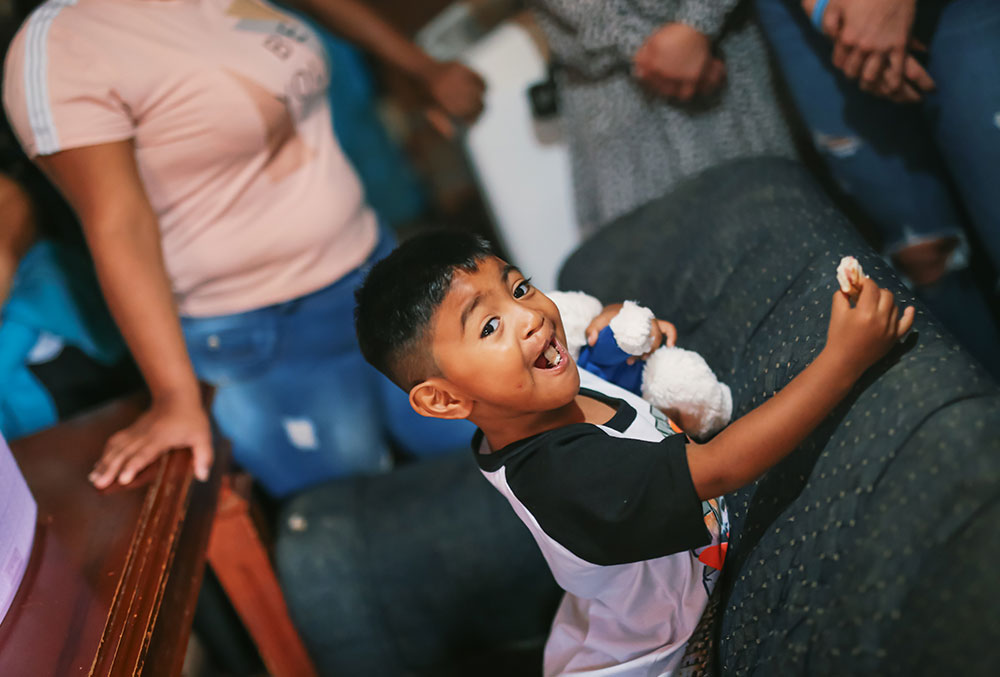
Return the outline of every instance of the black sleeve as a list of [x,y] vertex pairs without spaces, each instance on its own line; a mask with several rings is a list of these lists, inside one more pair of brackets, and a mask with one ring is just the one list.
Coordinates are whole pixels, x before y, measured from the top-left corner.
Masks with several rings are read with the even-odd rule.
[[522,453],[507,463],[507,481],[515,495],[531,512],[545,533],[580,558],[597,565],[612,565],[656,558],[709,544],[710,537],[705,525],[702,504],[695,490],[686,458],[686,437],[678,433],[658,442],[612,437],[592,426],[572,426],[541,440],[531,453]]

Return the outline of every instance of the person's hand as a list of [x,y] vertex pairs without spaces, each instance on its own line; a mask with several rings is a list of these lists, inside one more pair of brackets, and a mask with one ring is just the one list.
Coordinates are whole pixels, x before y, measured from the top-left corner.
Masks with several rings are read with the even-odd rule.
[[[630,356],[626,362],[630,365],[640,359],[645,360],[657,349],[663,345],[672,347],[676,344],[677,336],[676,326],[667,321],[655,319],[651,324],[650,336],[652,340],[652,347],[650,351],[641,356]],[[594,318],[587,327],[585,331],[587,342],[591,347],[595,345],[599,334],[621,310],[623,304],[619,303],[606,306],[599,315]]]
[[[821,22],[822,32],[834,41],[833,64],[849,78],[858,80],[859,88],[875,95],[901,103],[920,102],[924,93],[934,90],[934,81],[911,53],[910,49],[923,49],[910,36],[915,14],[915,0],[830,0],[824,12]],[[802,0],[803,8],[810,16],[817,0]]]
[[174,449],[190,447],[192,451],[195,475],[201,482],[208,479],[213,457],[209,419],[199,400],[176,400],[168,399],[157,401],[131,425],[112,436],[108,441],[101,457],[88,478],[97,489],[104,489],[117,480],[122,485],[130,483],[139,472],[165,453]]
[[633,61],[633,73],[642,85],[653,93],[679,101],[688,101],[697,96],[709,95],[717,90],[725,79],[726,69],[724,63],[712,54],[712,46],[708,37],[688,25],[674,22],[666,24],[651,34],[635,54]]
[[474,71],[459,62],[434,62],[422,78],[432,105],[425,111],[429,122],[443,135],[448,138],[454,135],[454,119],[467,124],[474,121],[483,110],[483,97],[486,85],[482,78]]
[[834,295],[826,345],[823,351],[836,359],[846,372],[857,378],[869,367],[886,354],[912,327],[915,312],[912,306],[906,308],[901,314],[892,293],[879,287],[871,278],[864,278],[856,303],[852,308],[848,295],[838,289]]

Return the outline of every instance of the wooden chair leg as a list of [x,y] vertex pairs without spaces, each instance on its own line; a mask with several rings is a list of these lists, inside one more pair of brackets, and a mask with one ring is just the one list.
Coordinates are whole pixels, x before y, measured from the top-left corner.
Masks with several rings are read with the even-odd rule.
[[247,491],[241,489],[231,476],[225,476],[208,548],[208,559],[220,582],[254,642],[269,673],[274,677],[315,677],[317,673],[301,639],[290,618],[286,604],[266,551],[251,517]]

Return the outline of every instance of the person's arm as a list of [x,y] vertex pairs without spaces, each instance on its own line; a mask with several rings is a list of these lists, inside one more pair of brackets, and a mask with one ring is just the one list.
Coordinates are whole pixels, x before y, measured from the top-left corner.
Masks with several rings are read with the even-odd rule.
[[888,352],[913,324],[914,310],[911,306],[900,315],[891,292],[879,288],[870,278],[865,280],[856,304],[853,309],[845,294],[839,291],[834,296],[826,345],[814,361],[771,399],[731,424],[708,443],[687,445],[687,458],[696,492],[703,499],[722,495],[747,485],[794,450],[832,411],[869,367]]
[[912,45],[911,33],[916,11],[916,0],[802,0],[802,7],[817,28],[834,41],[833,64],[852,80],[858,80],[860,88],[873,94],[901,103],[911,103],[921,100],[924,92],[932,91],[935,86],[934,81],[909,51]]
[[134,424],[112,436],[89,479],[100,489],[116,481],[128,484],[140,470],[171,448],[191,447],[197,478],[207,479],[212,460],[211,433],[195,375],[190,364],[163,261],[157,220],[141,183],[131,140],[70,149],[34,159],[63,193],[77,213],[94,260],[101,287],[109,307],[153,396],[151,406]]
[[329,29],[357,45],[391,66],[408,75],[421,85],[438,109],[432,109],[431,116],[436,123],[441,120],[441,114],[466,122],[472,122],[482,110],[482,100],[485,84],[478,74],[458,62],[440,62],[432,58],[368,7],[357,0],[288,0],[288,4],[310,15]]
[[8,297],[20,261],[36,239],[36,230],[30,197],[18,183],[0,172],[0,212],[3,216],[3,226],[0,230],[0,308],[2,308]]

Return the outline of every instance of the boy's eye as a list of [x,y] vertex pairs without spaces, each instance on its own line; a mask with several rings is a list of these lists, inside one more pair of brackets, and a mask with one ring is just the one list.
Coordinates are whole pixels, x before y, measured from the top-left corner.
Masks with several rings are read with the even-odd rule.
[[514,289],[513,292],[513,297],[516,299],[520,298],[524,296],[530,291],[531,287],[530,283],[530,279],[521,281]]
[[491,318],[483,328],[481,334],[481,338],[484,338],[495,332],[497,330],[499,323],[499,318]]

